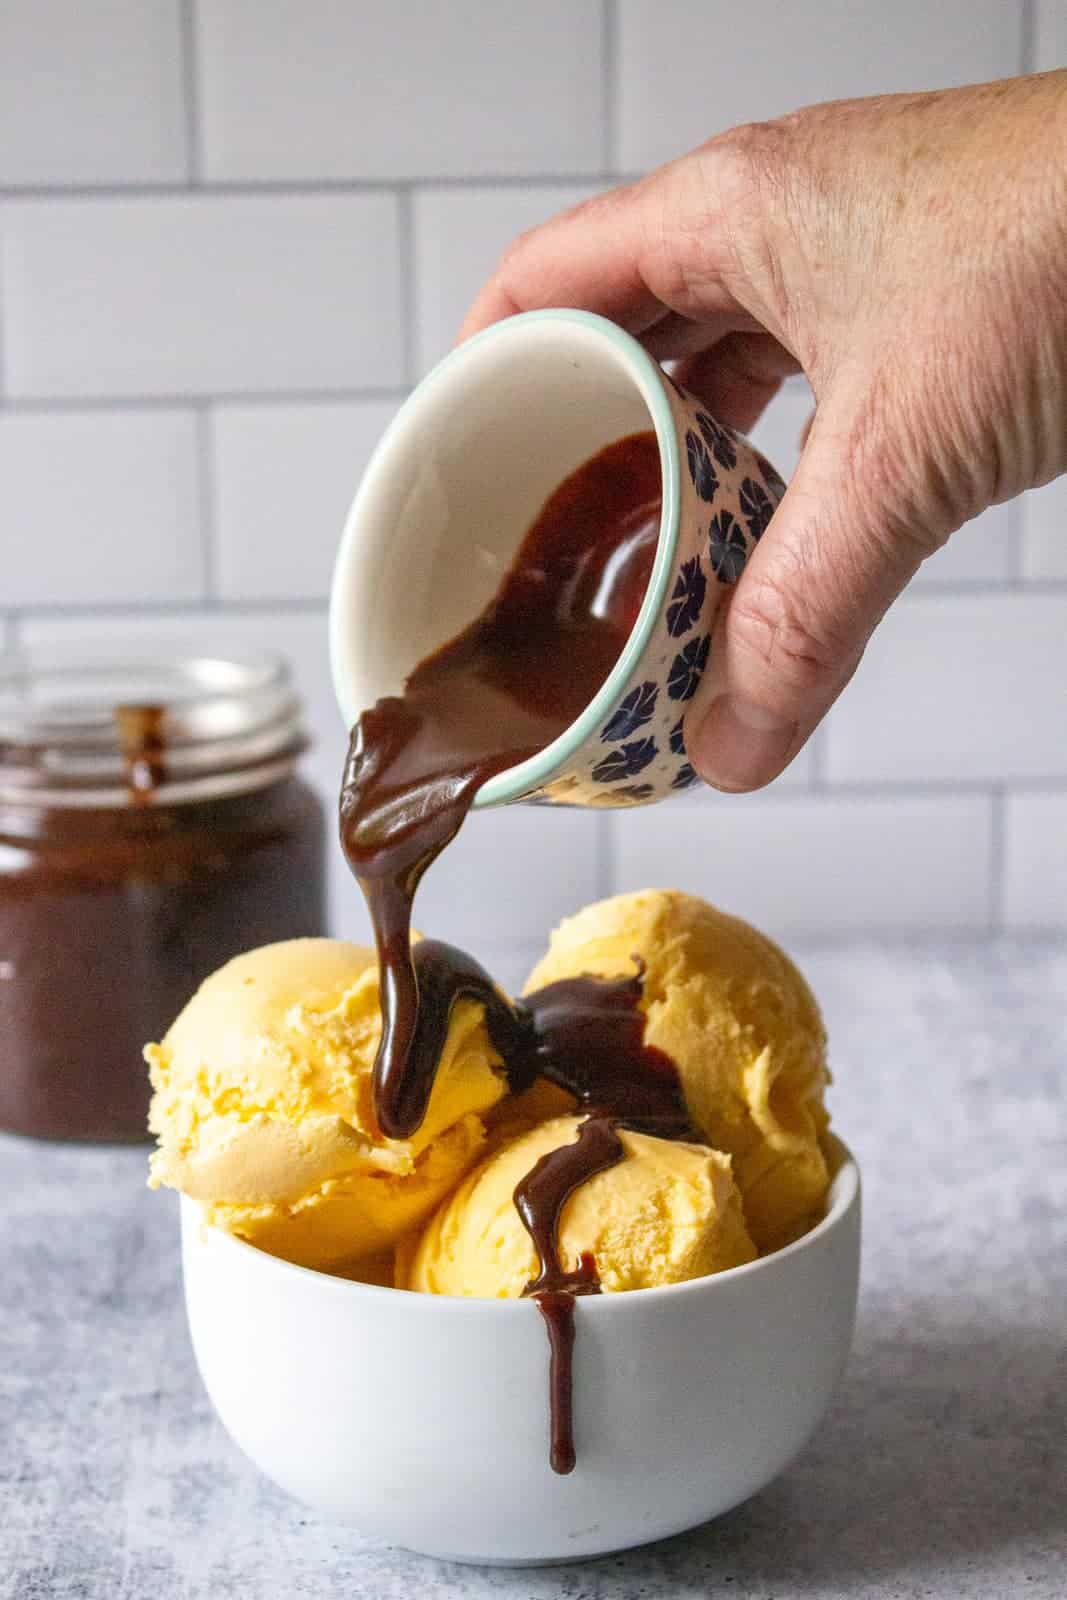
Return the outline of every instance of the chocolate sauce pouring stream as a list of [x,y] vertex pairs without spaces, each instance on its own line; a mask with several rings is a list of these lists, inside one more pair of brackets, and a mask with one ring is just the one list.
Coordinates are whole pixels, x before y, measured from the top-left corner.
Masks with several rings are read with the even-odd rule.
[[480,787],[495,774],[526,761],[560,736],[586,707],[609,675],[637,619],[653,563],[659,527],[661,484],[658,446],[652,433],[622,438],[585,463],[550,496],[487,609],[458,636],[415,667],[401,696],[385,697],[362,714],[352,734],[341,797],[341,840],[347,858],[363,889],[375,928],[382,981],[383,1034],[374,1069],[375,1107],[380,1130],[392,1138],[411,1137],[426,1101],[407,1084],[420,993],[410,951],[411,904],[421,874],[456,834]]
[[441,941],[411,942],[411,908],[422,873],[455,836],[483,783],[541,751],[577,719],[608,677],[635,623],[651,573],[659,527],[661,491],[658,445],[648,432],[620,440],[583,465],[548,499],[490,605],[465,631],[414,668],[401,696],[383,698],[362,715],[352,734],[341,797],[341,844],[369,905],[379,957],[383,1030],[374,1070],[375,1113],[382,1132],[393,1138],[410,1137],[424,1119],[453,1004],[462,996],[478,999],[514,1092],[541,1075],[569,1090],[590,1111],[574,1144],[545,1157],[516,1190],[516,1203],[537,1249],[541,1272],[529,1287],[547,1324],[551,1343],[552,1466],[566,1472],[574,1465],[570,1394],[574,1294],[600,1291],[592,1258],[567,1273],[558,1258],[558,1221],[570,1193],[625,1154],[615,1125],[647,1126],[669,1137],[688,1130],[673,1065],[644,1044],[640,977],[618,981],[579,978],[548,986],[518,1005],[509,1002],[475,960]]

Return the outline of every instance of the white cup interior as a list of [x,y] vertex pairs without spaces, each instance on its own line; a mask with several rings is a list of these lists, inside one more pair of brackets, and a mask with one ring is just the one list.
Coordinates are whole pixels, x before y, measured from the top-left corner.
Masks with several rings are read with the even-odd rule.
[[385,435],[365,475],[346,521],[334,579],[331,607],[331,641],[336,692],[349,725],[381,695],[398,693],[414,666],[470,623],[490,602],[521,541],[548,497],[577,466],[616,439],[654,426],[639,374],[621,335],[560,315],[517,317],[490,330],[449,356],[412,394]]

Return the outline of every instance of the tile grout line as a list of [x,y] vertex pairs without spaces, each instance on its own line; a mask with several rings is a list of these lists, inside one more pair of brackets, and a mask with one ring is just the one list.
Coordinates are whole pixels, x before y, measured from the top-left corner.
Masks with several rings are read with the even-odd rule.
[[617,869],[615,832],[612,818],[605,814],[596,819],[598,826],[594,877],[599,898],[607,898],[616,892],[616,881]]
[[402,364],[407,384],[411,386],[416,380],[416,306],[417,294],[413,187],[408,185],[398,187],[395,193],[397,210],[397,238],[399,261],[399,291],[401,318]]
[[188,186],[199,188],[202,182],[203,168],[203,144],[201,133],[198,48],[198,28],[196,12],[196,0],[180,0],[179,23],[181,46],[181,85],[186,144]]
[[1025,567],[1026,520],[1022,501],[1025,497],[1020,497],[1018,518],[1013,538],[1009,546],[1009,556],[1005,582],[1005,589],[1013,593],[1025,593],[1032,587],[1032,580],[1027,580]]
[[214,406],[260,406],[266,409],[272,406],[391,402],[403,399],[410,390],[407,384],[329,389],[277,389],[248,391],[235,390],[206,393],[177,392],[170,394],[102,395],[78,397],[25,397],[4,402],[4,410],[11,414],[56,416],[107,411],[154,411],[197,408],[207,404]]
[[[709,809],[717,804],[784,805],[793,802],[815,803],[821,806],[839,800],[865,805],[914,799],[944,800],[961,799],[987,799],[1002,780],[997,776],[971,780],[934,778],[843,780],[817,790],[803,784],[773,784],[762,790],[742,795],[727,795],[699,789],[671,801],[680,810]],[[1009,780],[1012,792],[1067,794],[1067,771],[1058,775],[1013,777]]]
[[328,595],[311,597],[221,598],[210,608],[202,602],[188,601],[162,602],[157,600],[113,602],[101,605],[70,606],[60,605],[23,607],[13,615],[25,623],[69,623],[82,626],[97,623],[102,626],[136,620],[157,620],[162,622],[178,617],[183,618],[218,612],[237,617],[280,614],[288,616],[315,615],[325,616],[328,609]]
[[200,526],[200,543],[202,571],[203,605],[206,610],[215,611],[219,603],[219,572],[220,558],[214,430],[212,426],[212,406],[205,403],[197,409],[195,417],[198,482],[197,502]]
[[820,723],[813,733],[809,741],[810,763],[807,783],[802,788],[801,792],[822,793],[828,788],[826,773],[826,734],[825,723]]
[[[235,199],[267,196],[294,199],[324,195],[355,197],[424,188],[465,191],[506,188],[519,191],[546,186],[602,186],[606,177],[603,169],[573,171],[548,170],[522,173],[490,173],[467,177],[444,174],[401,174],[393,177],[323,178],[293,176],[278,178],[200,180],[196,192],[198,198]],[[190,183],[165,181],[0,185],[0,200],[44,204],[48,202],[188,199]],[[611,173],[612,182],[626,181],[627,174]]]
[[8,318],[9,308],[5,294],[3,238],[0,233],[0,413],[8,409],[10,404],[7,392],[8,388],[8,345],[11,331]]
[[616,0],[601,0],[601,41],[602,111],[601,144],[604,175],[610,175],[614,169],[618,139],[618,44],[619,18]]
[[989,931],[994,934],[1003,932],[1006,888],[1006,785],[997,783],[990,793],[991,819],[988,899],[988,921]]
[[1020,15],[1020,48],[1019,69],[1022,74],[1034,73],[1036,66],[1036,37],[1037,31],[1036,0],[1021,0]]

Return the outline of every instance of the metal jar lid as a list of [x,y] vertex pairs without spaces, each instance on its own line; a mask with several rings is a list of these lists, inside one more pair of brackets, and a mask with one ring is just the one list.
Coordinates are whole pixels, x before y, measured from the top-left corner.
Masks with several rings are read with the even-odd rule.
[[260,788],[286,775],[305,746],[300,706],[286,661],[270,654],[184,657],[160,660],[83,661],[20,653],[0,659],[0,801],[15,804],[94,807],[150,803],[162,805],[214,798]]

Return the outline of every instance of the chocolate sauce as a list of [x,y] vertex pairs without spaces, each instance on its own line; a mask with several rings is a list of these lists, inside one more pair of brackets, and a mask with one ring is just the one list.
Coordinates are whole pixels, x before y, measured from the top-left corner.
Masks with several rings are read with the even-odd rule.
[[[58,664],[36,657],[0,677],[0,1129],[49,1139],[144,1141],[151,1089],[141,1053],[146,1040],[160,1039],[201,981],[242,949],[326,932],[324,834],[322,804],[293,768],[302,743],[295,703],[284,703],[285,668],[222,658],[163,660],[137,665]],[[218,737],[213,714],[203,715],[198,698],[222,690],[228,701],[229,730]],[[265,685],[276,694],[273,715],[255,698]]]
[[612,1118],[592,1115],[581,1124],[575,1143],[547,1152],[515,1189],[514,1204],[536,1248],[540,1265],[539,1275],[526,1286],[525,1293],[533,1298],[547,1327],[550,1344],[550,1465],[557,1474],[571,1473],[576,1463],[573,1423],[574,1300],[577,1295],[601,1292],[594,1256],[584,1251],[575,1270],[566,1270],[559,1253],[559,1226],[564,1205],[572,1193],[593,1176],[616,1165],[626,1154]]
[[387,1137],[409,1138],[424,1118],[454,1003],[466,996],[483,1004],[489,1034],[515,1093],[542,1076],[573,1093],[588,1112],[574,1143],[546,1155],[516,1189],[514,1200],[538,1254],[539,1273],[525,1291],[535,1299],[548,1328],[551,1348],[551,1465],[560,1473],[574,1468],[571,1381],[575,1295],[600,1292],[595,1262],[589,1255],[570,1271],[559,1260],[558,1225],[567,1198],[584,1182],[624,1158],[619,1125],[643,1128],[666,1137],[692,1136],[673,1063],[644,1042],[641,972],[624,980],[568,979],[512,1003],[473,958],[438,940],[410,941],[412,901],[423,872],[457,833],[483,783],[541,751],[584,710],[611,672],[636,620],[650,576],[659,529],[661,487],[658,448],[653,433],[620,439],[583,465],[549,498],[488,608],[459,636],[415,667],[401,696],[380,699],[353,728],[339,809],[342,845],[367,900],[378,949],[383,1030],[374,1070],[375,1114]]
[[617,1130],[622,1125],[667,1138],[699,1139],[688,1118],[677,1072],[669,1057],[644,1041],[641,962],[633,976],[611,979],[578,976],[547,985],[518,1001],[508,999],[474,957],[444,942],[424,938],[413,947],[412,960],[420,1003],[397,1110],[417,1126],[423,1120],[447,1034],[452,1006],[465,997],[482,1005],[490,1038],[503,1061],[511,1093],[519,1093],[541,1076],[570,1092],[587,1112],[574,1142],[546,1153],[515,1189],[515,1206],[536,1250],[540,1270],[524,1291],[536,1301],[550,1339],[550,1464],[558,1474],[574,1468],[572,1381],[575,1295],[600,1293],[595,1261],[587,1252],[571,1270],[559,1258],[559,1224],[568,1197],[591,1178],[617,1164],[626,1154]]
[[616,1165],[626,1154],[617,1128],[628,1125],[666,1138],[694,1138],[676,1069],[667,1056],[644,1041],[644,1016],[639,1007],[644,973],[640,964],[634,977],[607,981],[588,977],[563,980],[538,990],[526,998],[534,1039],[534,1058],[542,1075],[574,1094],[589,1111],[574,1142],[546,1153],[515,1189],[515,1205],[537,1252],[541,1270],[524,1291],[533,1297],[548,1328],[550,1343],[550,1464],[557,1473],[566,1474],[574,1468],[572,1381],[575,1295],[601,1292],[594,1257],[584,1253],[575,1268],[567,1269],[559,1255],[559,1228],[564,1206],[573,1192],[595,1175]]
[[658,447],[651,432],[621,439],[584,464],[552,494],[525,538],[492,603],[461,635],[416,666],[401,696],[384,698],[362,715],[353,731],[341,795],[341,840],[348,862],[360,881],[374,925],[382,982],[383,1033],[375,1066],[375,1109],[381,1131],[393,1138],[410,1137],[426,1100],[407,1084],[421,998],[410,948],[411,904],[421,875],[457,832],[479,789],[490,777],[529,758],[558,737],[592,699],[611,671],[637,617],[651,570],[658,533],[661,493]]
[[111,808],[13,803],[0,797],[0,1128],[51,1140],[144,1141],[150,1088],[141,1055],[145,1040],[159,1039],[203,979],[238,952],[260,944],[325,933],[325,833],[319,799],[293,774],[259,790],[174,804],[164,794]]

